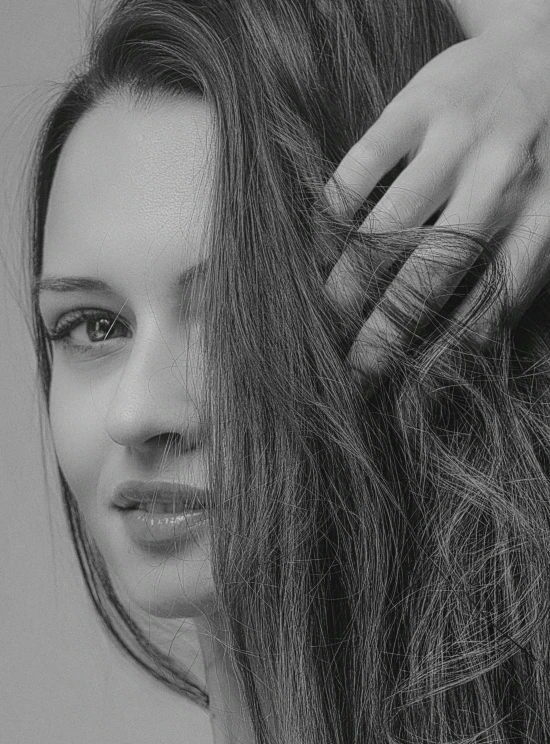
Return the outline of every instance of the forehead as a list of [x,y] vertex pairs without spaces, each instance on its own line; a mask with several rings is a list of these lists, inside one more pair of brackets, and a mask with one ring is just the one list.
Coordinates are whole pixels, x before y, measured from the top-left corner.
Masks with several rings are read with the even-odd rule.
[[63,148],[53,181],[46,222],[44,253],[44,273],[106,273],[116,278],[118,272],[144,272],[160,261],[174,273],[197,261],[206,236],[214,149],[209,109],[201,99],[191,97],[138,105],[127,97],[120,97],[101,104],[86,114],[75,126]]

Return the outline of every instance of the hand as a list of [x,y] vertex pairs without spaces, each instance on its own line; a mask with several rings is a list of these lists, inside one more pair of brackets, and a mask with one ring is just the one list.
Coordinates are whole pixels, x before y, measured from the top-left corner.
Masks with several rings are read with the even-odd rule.
[[[390,231],[422,225],[443,207],[435,225],[462,230],[474,229],[489,238],[498,234],[502,253],[509,270],[509,295],[518,317],[550,277],[550,9],[547,23],[510,18],[485,30],[480,36],[454,45],[429,62],[388,105],[378,120],[349,151],[326,186],[326,195],[336,214],[351,218],[384,175],[406,157],[408,163],[359,229],[369,232]],[[409,308],[413,302],[417,317],[412,319],[415,330],[422,324],[426,305],[435,310],[443,306],[478,255],[465,258],[462,271],[456,271],[456,257],[448,254],[449,248],[433,239],[420,244],[404,264],[361,329],[348,357],[353,369],[375,381],[384,371],[384,362],[396,344],[406,345],[411,332],[391,324],[386,313],[390,305]],[[345,252],[333,269],[325,286],[330,297],[347,308],[359,301],[360,283],[354,278],[353,263]],[[470,329],[484,339],[499,320],[499,302],[495,302],[491,310]],[[463,318],[481,294],[482,278],[454,315]]]

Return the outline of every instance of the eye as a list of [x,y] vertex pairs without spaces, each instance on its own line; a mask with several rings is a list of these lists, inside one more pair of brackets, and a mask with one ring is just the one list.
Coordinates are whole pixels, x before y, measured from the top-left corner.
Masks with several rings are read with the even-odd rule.
[[98,349],[104,350],[107,343],[110,347],[115,343],[118,349],[121,340],[132,336],[130,329],[121,321],[117,319],[117,315],[104,310],[86,309],[77,309],[67,313],[60,318],[53,329],[47,332],[48,338],[54,343],[62,342],[63,346],[79,352],[94,351]]

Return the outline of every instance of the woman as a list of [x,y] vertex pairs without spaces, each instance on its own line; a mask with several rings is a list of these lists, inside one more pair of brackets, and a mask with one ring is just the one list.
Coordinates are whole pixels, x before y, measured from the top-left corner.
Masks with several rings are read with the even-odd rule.
[[[174,661],[152,646],[126,605],[160,618],[191,617],[200,629],[211,708],[215,741],[271,742],[543,741],[550,728],[545,674],[549,585],[547,425],[548,298],[541,292],[512,334],[513,313],[505,314],[482,349],[470,333],[491,302],[509,276],[497,245],[448,230],[357,231],[368,210],[352,202],[365,197],[365,183],[350,183],[344,156],[415,73],[462,36],[452,14],[436,0],[310,3],[122,0],[98,30],[86,69],[73,80],[46,123],[36,162],[33,258],[36,341],[70,526],[88,587],[104,622],[123,647],[158,678],[204,706],[208,695]],[[409,321],[423,293],[407,282],[409,293],[382,291],[418,250],[431,257],[444,278],[417,333]],[[364,323],[378,311],[407,342],[386,351],[376,394],[363,385],[376,344],[362,355]],[[455,311],[466,296],[470,305],[465,323]]]

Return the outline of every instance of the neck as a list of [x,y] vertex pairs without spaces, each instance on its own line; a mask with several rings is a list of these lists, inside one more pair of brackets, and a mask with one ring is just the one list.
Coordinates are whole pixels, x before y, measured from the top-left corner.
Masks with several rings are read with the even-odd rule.
[[210,720],[213,736],[213,744],[255,744],[249,716],[244,706],[238,685],[234,664],[230,653],[227,649],[226,633],[220,626],[216,618],[211,617],[207,618],[194,618],[203,658],[206,686],[210,702]]

